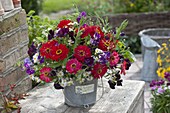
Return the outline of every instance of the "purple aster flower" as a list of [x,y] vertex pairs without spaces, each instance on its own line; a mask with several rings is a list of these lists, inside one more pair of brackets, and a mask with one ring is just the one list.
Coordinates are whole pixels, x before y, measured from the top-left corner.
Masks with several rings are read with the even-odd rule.
[[95,33],[94,36],[94,40],[99,40],[101,36],[99,33]]
[[116,34],[116,31],[113,31],[113,34]]
[[121,31],[120,36],[125,36],[125,34],[126,33],[122,32]]
[[91,44],[95,46],[97,46],[99,42],[98,40],[93,40],[95,39],[91,38],[90,41]]
[[40,64],[44,63],[44,59],[43,56],[40,60]]
[[81,17],[79,15],[77,18],[77,22],[79,23],[81,19]]
[[44,58],[39,55],[38,58],[38,59],[40,63],[40,64],[44,63]]
[[164,80],[159,80],[157,83],[158,86],[160,86],[164,84]]
[[150,84],[150,87],[155,87],[153,86],[157,85],[157,83],[154,79]]
[[31,68],[27,68],[26,71],[26,73],[30,75],[35,73],[35,70]]
[[110,52],[104,52],[104,55],[106,59],[110,58],[110,54],[111,56]]
[[80,13],[80,16],[85,17],[87,16],[86,12],[84,11]]
[[151,87],[152,92],[153,91],[157,89],[159,87],[155,86],[152,86],[154,87]]
[[32,64],[31,60],[29,58],[25,58],[24,61],[24,65],[26,68],[30,68],[30,67]]
[[84,12],[81,12],[79,16],[77,18],[77,22],[79,23],[82,17],[86,17],[86,12],[82,11]]
[[101,64],[106,64],[108,60],[105,58],[105,55],[100,55],[99,62],[103,63]]
[[30,57],[34,57],[32,56],[37,52],[36,45],[35,47],[34,43],[32,43],[28,50],[28,54]]
[[162,94],[166,91],[161,87],[159,87],[157,91],[157,93]]
[[170,80],[170,73],[166,72],[165,71],[165,76],[164,76],[169,82]]
[[50,30],[48,36],[48,40],[52,40],[50,39],[54,38],[54,31],[52,30]]
[[88,57],[90,58],[85,58],[85,63],[86,65],[91,66],[94,64],[94,58],[92,57]]
[[69,32],[69,29],[67,28],[62,28],[58,31],[57,35],[58,37],[62,37],[66,36]]

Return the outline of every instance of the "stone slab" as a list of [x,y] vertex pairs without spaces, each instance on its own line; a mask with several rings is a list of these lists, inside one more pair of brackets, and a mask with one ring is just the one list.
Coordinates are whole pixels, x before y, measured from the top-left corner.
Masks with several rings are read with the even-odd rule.
[[122,87],[116,87],[116,89],[115,90],[111,90],[106,83],[106,80],[104,83],[104,94],[101,98],[102,92],[102,87],[100,83],[99,82],[97,96],[97,100],[96,104],[88,108],[78,108],[70,107],[64,104],[64,96],[62,90],[56,90],[53,88],[53,84],[50,84],[42,86],[37,87],[33,90],[30,92],[30,96],[26,99],[20,101],[22,109],[21,108],[21,113],[102,113],[100,112],[107,113],[105,112],[114,113],[144,113],[144,84],[146,84],[142,81],[139,81],[125,80]]

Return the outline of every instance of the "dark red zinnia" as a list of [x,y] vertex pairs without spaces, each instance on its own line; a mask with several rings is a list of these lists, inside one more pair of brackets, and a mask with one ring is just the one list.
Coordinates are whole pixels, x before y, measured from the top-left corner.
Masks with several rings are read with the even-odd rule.
[[92,71],[91,72],[94,78],[100,78],[107,72],[107,68],[106,64],[104,64],[96,63],[94,66]]
[[65,28],[70,26],[68,24],[72,21],[68,20],[61,20],[57,27],[60,28]]
[[84,45],[80,45],[76,47],[74,51],[74,55],[79,61],[84,62],[85,58],[90,58],[91,57],[91,53],[90,48]]
[[115,44],[109,40],[103,39],[102,38],[99,42],[99,49],[104,50],[102,51],[107,51],[109,48],[109,50],[113,50],[115,48]]
[[40,52],[41,56],[46,57],[44,58],[51,59],[52,58],[51,49],[52,47],[58,44],[58,42],[54,40],[53,41],[49,41],[45,43],[43,43],[40,49]]
[[63,60],[68,56],[69,50],[66,46],[67,45],[61,44],[57,45],[59,46],[53,46],[51,51],[52,55],[52,59],[57,61],[62,60]]

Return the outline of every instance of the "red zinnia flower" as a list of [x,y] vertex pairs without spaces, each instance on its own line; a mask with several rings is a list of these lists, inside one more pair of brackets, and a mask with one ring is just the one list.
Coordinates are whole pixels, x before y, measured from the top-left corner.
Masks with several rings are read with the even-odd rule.
[[99,42],[99,49],[104,50],[102,51],[107,51],[108,49],[113,50],[111,49],[115,48],[115,44],[114,43],[110,41],[110,38],[109,40],[103,39],[102,38]]
[[49,41],[45,43],[43,43],[40,49],[40,52],[41,56],[45,57],[49,59],[51,59],[52,58],[51,49],[53,46],[57,45],[57,41],[53,40],[54,41]]
[[121,66],[121,74],[125,74],[124,75],[126,74],[125,69],[126,71],[126,66],[127,62],[124,60],[122,65]]
[[84,62],[85,58],[87,58],[91,57],[91,53],[90,48],[84,45],[80,45],[76,47],[74,51],[74,55],[79,61]]
[[107,66],[104,64],[96,63],[98,64],[95,64],[92,71],[91,72],[94,78],[101,78],[107,71]]
[[69,49],[65,46],[67,45],[61,44],[57,45],[59,46],[53,46],[51,51],[52,55],[52,59],[57,61],[62,60],[64,60],[67,56],[69,52]]
[[82,33],[81,38],[83,38],[89,35],[92,37],[93,37],[95,33],[99,33],[98,34],[102,36],[100,37],[104,37],[104,34],[101,30],[99,26],[84,26],[86,27],[82,28],[83,30],[83,35]]
[[43,67],[40,71],[41,75],[40,73],[40,79],[48,83],[49,82],[51,81],[50,74],[50,73],[52,69],[49,67]]
[[57,27],[60,28],[65,28],[70,26],[68,24],[72,21],[68,20],[61,20]]
[[66,70],[70,73],[72,74],[72,73],[76,74],[78,70],[80,70],[82,66],[82,64],[76,59],[71,59],[67,62],[66,66]]
[[117,64],[119,61],[120,60],[119,55],[118,53],[114,51],[111,55],[109,61],[111,66],[113,66],[117,65]]

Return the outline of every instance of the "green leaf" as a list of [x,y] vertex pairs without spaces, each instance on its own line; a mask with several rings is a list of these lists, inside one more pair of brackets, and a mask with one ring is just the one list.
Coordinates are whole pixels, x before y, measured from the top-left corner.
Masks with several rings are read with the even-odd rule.
[[36,13],[35,12],[34,10],[30,10],[28,14],[27,15],[27,16],[31,16]]
[[128,21],[126,20],[124,20],[121,24],[116,30],[116,36],[114,37],[119,38],[121,31],[125,29],[128,24]]
[[129,51],[125,51],[127,52],[124,54],[124,57],[129,59],[131,63],[132,62],[136,61],[136,59],[134,55]]
[[37,40],[41,42],[45,42],[45,39],[41,37],[36,37]]

